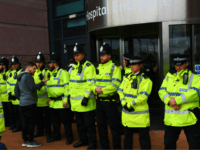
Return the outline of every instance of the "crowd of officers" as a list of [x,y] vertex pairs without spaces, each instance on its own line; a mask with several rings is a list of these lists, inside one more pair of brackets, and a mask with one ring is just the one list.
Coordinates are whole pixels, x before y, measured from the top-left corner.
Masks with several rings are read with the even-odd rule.
[[[88,149],[97,149],[95,118],[97,118],[97,127],[99,135],[101,147],[98,149],[110,149],[108,134],[108,125],[111,131],[113,144],[113,149],[122,149],[121,144],[121,123],[124,127],[124,132],[125,136],[124,143],[124,149],[132,149],[133,145],[133,132],[139,132],[140,149],[151,149],[151,142],[149,132],[150,122],[149,107],[147,101],[152,89],[152,82],[148,76],[143,72],[143,61],[141,57],[136,56],[124,55],[124,67],[121,69],[113,63],[111,59],[112,53],[111,47],[105,43],[100,47],[100,64],[95,68],[93,64],[86,60],[84,49],[76,43],[74,47],[74,58],[75,62],[68,71],[64,70],[60,66],[60,61],[58,56],[52,53],[48,62],[49,69],[45,68],[45,59],[43,54],[39,53],[36,57],[36,65],[37,69],[34,75],[34,79],[36,84],[40,83],[45,78],[50,80],[37,92],[38,99],[37,102],[37,133],[33,136],[37,137],[46,135],[48,143],[61,140],[60,128],[63,123],[67,140],[66,145],[73,144],[72,121],[72,117],[71,112],[75,112],[76,118],[77,129],[79,137],[79,141],[72,146],[79,147],[89,145]],[[200,76],[187,69],[188,67],[188,57],[184,55],[178,55],[174,60],[175,68],[169,71],[164,80],[159,91],[159,95],[165,106],[165,116],[164,120],[165,126],[165,149],[176,149],[176,143],[179,137],[181,130],[184,129],[190,149],[200,149],[199,144],[200,139],[199,110],[199,102]],[[9,62],[6,58],[2,58],[0,62],[0,90],[2,102],[0,106],[0,123],[4,123],[3,110],[4,108],[5,124],[13,133],[21,130],[21,122],[18,107],[20,100],[16,99],[14,91],[16,82],[16,78],[23,70],[17,57],[13,56],[11,60],[12,71],[8,70]],[[0,132],[3,132],[6,128],[1,125]],[[119,104],[121,104],[122,110],[119,112]],[[51,123],[53,126],[53,131],[51,128]],[[121,111],[121,119],[119,113]]]

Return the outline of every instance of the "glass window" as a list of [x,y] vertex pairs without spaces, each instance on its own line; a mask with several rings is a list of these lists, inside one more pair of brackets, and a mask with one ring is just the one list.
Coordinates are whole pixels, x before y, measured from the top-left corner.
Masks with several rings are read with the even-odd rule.
[[59,20],[60,21],[55,21],[54,24],[54,38],[57,39],[62,37],[61,25],[61,21]]
[[174,26],[169,26],[169,45],[170,61],[170,67],[171,69],[174,65],[173,64],[173,59],[175,54],[186,54],[191,56],[191,34],[190,25],[172,25]]
[[200,74],[200,66],[199,68],[200,64],[200,25],[194,25],[194,52],[195,60],[194,64],[199,66],[195,66],[198,68],[194,68],[196,69],[194,70]]
[[64,38],[71,37],[79,36],[84,35],[86,35],[86,20],[85,16],[81,17],[80,17],[72,19],[67,19],[63,20],[63,34]]
[[55,49],[54,50],[56,54],[60,57],[60,62],[62,65],[62,60],[63,62],[62,58],[63,60],[62,55],[63,54],[62,51],[63,46],[62,45],[62,41],[55,41],[54,44]]
[[66,15],[77,13],[85,11],[84,10],[84,0],[54,0],[54,16],[57,17],[61,16]]
[[99,49],[97,50],[100,50],[100,48],[103,44],[105,42],[111,46],[112,50],[112,58],[113,62],[117,65],[120,65],[120,56],[119,43],[119,39],[100,39],[99,42]]

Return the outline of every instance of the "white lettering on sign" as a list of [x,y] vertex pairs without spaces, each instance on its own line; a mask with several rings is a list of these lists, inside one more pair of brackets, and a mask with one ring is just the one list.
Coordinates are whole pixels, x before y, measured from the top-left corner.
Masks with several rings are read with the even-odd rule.
[[[151,8],[158,7],[167,6],[171,6],[172,2],[171,1],[173,0],[126,0],[126,1],[122,3],[118,3],[118,0],[114,1],[113,1],[112,5],[112,9],[113,13],[124,11],[128,11],[133,10],[137,7],[139,9],[143,9],[153,7]],[[102,7],[98,6],[96,6],[96,9],[89,12],[87,10],[87,16],[86,14],[87,21],[92,20],[94,21],[96,17],[107,15],[109,12],[109,7],[107,2],[107,6]]]

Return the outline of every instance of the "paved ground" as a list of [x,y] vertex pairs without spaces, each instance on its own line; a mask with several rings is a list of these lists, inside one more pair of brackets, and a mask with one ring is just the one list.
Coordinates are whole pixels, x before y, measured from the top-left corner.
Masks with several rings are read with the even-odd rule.
[[[7,128],[9,127],[6,128],[6,132],[4,132],[1,143],[2,142],[6,145],[8,149],[50,149],[48,150],[55,149],[74,149],[73,146],[73,144],[69,146],[65,145],[66,139],[64,135],[64,129],[62,125],[61,132],[62,140],[60,141],[55,142],[51,143],[46,143],[46,137],[39,137],[34,139],[43,144],[41,145],[43,146],[36,148],[31,148],[23,147],[21,146],[23,141],[22,139],[21,132],[13,133]],[[164,131],[155,130],[151,130],[150,132],[152,147],[152,149],[163,149],[164,147]],[[177,143],[178,149],[188,149],[188,146],[184,132],[182,132],[179,139]],[[140,149],[139,142],[139,137],[137,133],[135,133],[134,136],[134,144],[133,148],[136,149]],[[77,124],[73,123],[73,129],[74,139],[74,143],[78,142],[78,137],[77,132],[76,125]],[[86,150],[87,148],[87,146],[79,148],[80,149]],[[122,135],[122,146],[123,148],[123,143],[124,135]],[[111,141],[111,134],[109,130],[109,138]],[[100,146],[99,141],[99,137],[98,140],[98,147]]]

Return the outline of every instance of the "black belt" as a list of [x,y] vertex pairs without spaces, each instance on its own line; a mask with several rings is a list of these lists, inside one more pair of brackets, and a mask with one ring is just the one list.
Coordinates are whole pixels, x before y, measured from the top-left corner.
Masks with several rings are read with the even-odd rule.
[[58,101],[63,99],[64,97],[64,95],[62,95],[58,97],[50,97],[50,100]]

